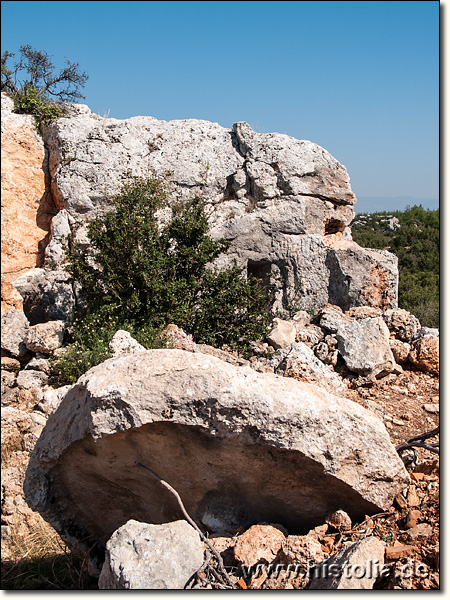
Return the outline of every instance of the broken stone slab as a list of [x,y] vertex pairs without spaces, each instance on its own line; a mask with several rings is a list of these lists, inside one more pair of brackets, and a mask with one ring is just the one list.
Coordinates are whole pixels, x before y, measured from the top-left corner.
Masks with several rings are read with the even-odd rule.
[[192,577],[204,562],[204,554],[199,534],[187,521],[181,520],[165,524],[155,525],[130,520],[113,533],[107,544],[105,559],[99,579],[99,589],[136,589],[184,589]]
[[291,534],[303,534],[324,521],[328,514],[341,507],[356,521],[391,506],[393,498],[408,484],[409,477],[382,423],[359,405],[312,385],[267,373],[258,373],[246,366],[237,367],[211,356],[179,350],[159,349],[108,360],[87,372],[68,390],[57,409],[50,416],[29,462],[24,487],[28,504],[42,514],[68,542],[87,554],[94,543],[101,561],[106,542],[115,530],[130,519],[151,523],[171,522],[181,516],[175,498],[134,464],[139,461],[157,473],[177,490],[189,514],[203,529],[218,533],[263,522],[283,524]]
[[338,374],[324,364],[307,345],[301,342],[298,342],[276,353],[271,360],[270,364],[274,369],[274,373],[320,386],[331,393],[344,395],[347,389],[344,383]]
[[338,350],[345,362],[348,369],[363,376],[377,377],[394,371],[396,365],[389,341],[389,330],[382,317],[365,318],[360,320],[352,319],[338,310],[334,307],[325,307],[320,317],[320,326],[334,334],[338,342]]
[[377,578],[381,573],[384,567],[385,543],[372,536],[349,545],[316,566],[313,571],[313,577],[308,587],[312,590],[343,589],[372,589]]

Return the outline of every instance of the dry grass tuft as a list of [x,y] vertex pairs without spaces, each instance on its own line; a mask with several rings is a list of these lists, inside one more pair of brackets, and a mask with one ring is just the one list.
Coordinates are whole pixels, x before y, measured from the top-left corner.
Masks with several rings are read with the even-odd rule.
[[32,590],[47,589],[72,590],[97,589],[96,580],[89,576],[85,563],[71,552],[55,530],[40,517],[36,523],[32,533],[25,535],[18,533],[21,528],[13,523],[9,528],[11,532],[8,542],[8,559],[2,561],[2,583],[1,588],[7,590]]

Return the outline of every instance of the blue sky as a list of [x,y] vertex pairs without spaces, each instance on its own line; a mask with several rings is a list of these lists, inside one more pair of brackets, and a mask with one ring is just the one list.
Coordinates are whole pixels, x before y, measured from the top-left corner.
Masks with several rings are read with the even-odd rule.
[[276,131],[320,144],[348,168],[354,193],[363,201],[368,197],[438,199],[439,190],[439,1],[392,1],[188,2],[7,1],[2,3],[1,47],[17,54],[24,43],[51,54],[56,66],[62,66],[65,57],[78,63],[89,75],[84,102],[97,114],[120,118],[147,114],[163,120],[190,118],[206,119],[230,128],[235,121],[247,121],[259,132]]

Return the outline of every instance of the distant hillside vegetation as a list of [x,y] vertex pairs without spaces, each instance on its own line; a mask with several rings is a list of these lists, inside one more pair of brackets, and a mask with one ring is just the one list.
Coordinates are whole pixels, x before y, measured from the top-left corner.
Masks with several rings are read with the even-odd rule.
[[357,215],[351,226],[353,239],[361,246],[369,248],[386,249],[396,254],[399,262],[399,306],[409,311],[419,318],[423,327],[439,327],[439,278],[440,274],[439,253],[439,210],[427,210],[420,206],[412,206],[403,211],[383,212]]

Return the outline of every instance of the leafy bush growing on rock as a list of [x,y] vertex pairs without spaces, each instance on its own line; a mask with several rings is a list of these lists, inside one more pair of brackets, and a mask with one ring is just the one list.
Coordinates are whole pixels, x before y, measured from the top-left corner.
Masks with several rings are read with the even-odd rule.
[[152,178],[132,178],[124,185],[122,190],[113,200],[114,210],[92,220],[88,227],[90,249],[73,242],[69,251],[68,269],[74,280],[81,283],[84,307],[79,309],[72,326],[70,352],[58,360],[60,376],[72,381],[90,367],[108,358],[108,342],[117,329],[126,329],[146,348],[161,346],[159,332],[170,323],[174,323],[192,335],[196,342],[220,346],[225,344],[246,354],[250,342],[266,334],[270,319],[267,297],[258,279],[245,276],[238,264],[219,270],[213,264],[215,259],[229,248],[230,242],[223,239],[214,241],[208,234],[209,227],[204,203],[199,197],[183,203],[169,204],[162,182]]
[[12,71],[7,66],[7,60],[15,55],[5,50],[1,58],[1,90],[10,94],[13,98],[16,112],[34,115],[38,126],[45,126],[50,122],[63,114],[62,102],[73,102],[83,97],[79,90],[85,85],[88,78],[87,74],[79,71],[79,65],[66,60],[66,65],[58,74],[47,52],[35,50],[29,45],[20,46],[21,59],[14,66]]

